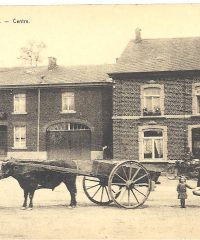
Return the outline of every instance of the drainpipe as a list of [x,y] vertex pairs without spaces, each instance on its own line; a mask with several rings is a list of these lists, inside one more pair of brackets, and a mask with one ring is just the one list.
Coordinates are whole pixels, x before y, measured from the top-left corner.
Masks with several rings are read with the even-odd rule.
[[38,88],[38,109],[37,124],[37,152],[41,151],[40,150],[40,143],[39,145],[40,137],[40,88]]

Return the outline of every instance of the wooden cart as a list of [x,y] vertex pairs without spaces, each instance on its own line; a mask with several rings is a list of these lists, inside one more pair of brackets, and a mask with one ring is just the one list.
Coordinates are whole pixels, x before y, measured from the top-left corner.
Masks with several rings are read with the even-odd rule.
[[166,167],[166,163],[156,163],[143,162],[142,164],[136,161],[128,160],[123,161],[105,160],[86,161],[81,160],[63,161],[48,160],[44,161],[20,160],[14,160],[16,164],[14,170],[19,174],[27,173],[27,172],[48,170],[58,172],[61,174],[70,173],[84,176],[83,181],[83,188],[86,195],[92,202],[101,205],[108,205],[113,202],[120,207],[127,208],[136,208],[142,205],[147,199],[151,190],[151,178],[152,174],[160,172]]

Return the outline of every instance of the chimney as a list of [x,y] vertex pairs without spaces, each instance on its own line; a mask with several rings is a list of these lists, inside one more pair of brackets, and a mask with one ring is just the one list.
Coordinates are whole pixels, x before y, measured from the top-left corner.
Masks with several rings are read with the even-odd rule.
[[138,43],[142,41],[141,36],[141,29],[140,28],[136,28],[135,31],[135,42]]
[[48,70],[52,70],[56,68],[57,67],[56,58],[54,57],[48,57],[49,62],[48,69]]

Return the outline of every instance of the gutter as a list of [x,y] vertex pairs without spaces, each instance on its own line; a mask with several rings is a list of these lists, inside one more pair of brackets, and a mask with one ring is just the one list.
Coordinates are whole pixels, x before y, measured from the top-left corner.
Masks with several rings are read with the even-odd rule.
[[58,88],[63,87],[61,88],[72,87],[96,87],[113,86],[113,82],[108,81],[110,82],[105,82],[87,83],[72,83],[54,84],[42,84],[24,85],[4,85],[0,86],[0,89],[20,89],[18,88],[25,89],[36,89],[41,88],[39,89],[46,88]]

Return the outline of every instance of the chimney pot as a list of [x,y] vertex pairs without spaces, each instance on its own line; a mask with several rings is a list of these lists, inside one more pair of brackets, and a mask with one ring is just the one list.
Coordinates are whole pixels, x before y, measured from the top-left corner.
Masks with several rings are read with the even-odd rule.
[[141,29],[140,28],[136,28],[135,31],[135,42],[138,43],[142,41],[141,36]]
[[57,66],[56,60],[58,60],[54,57],[48,57],[49,62],[48,69],[48,70],[52,70],[56,68]]

